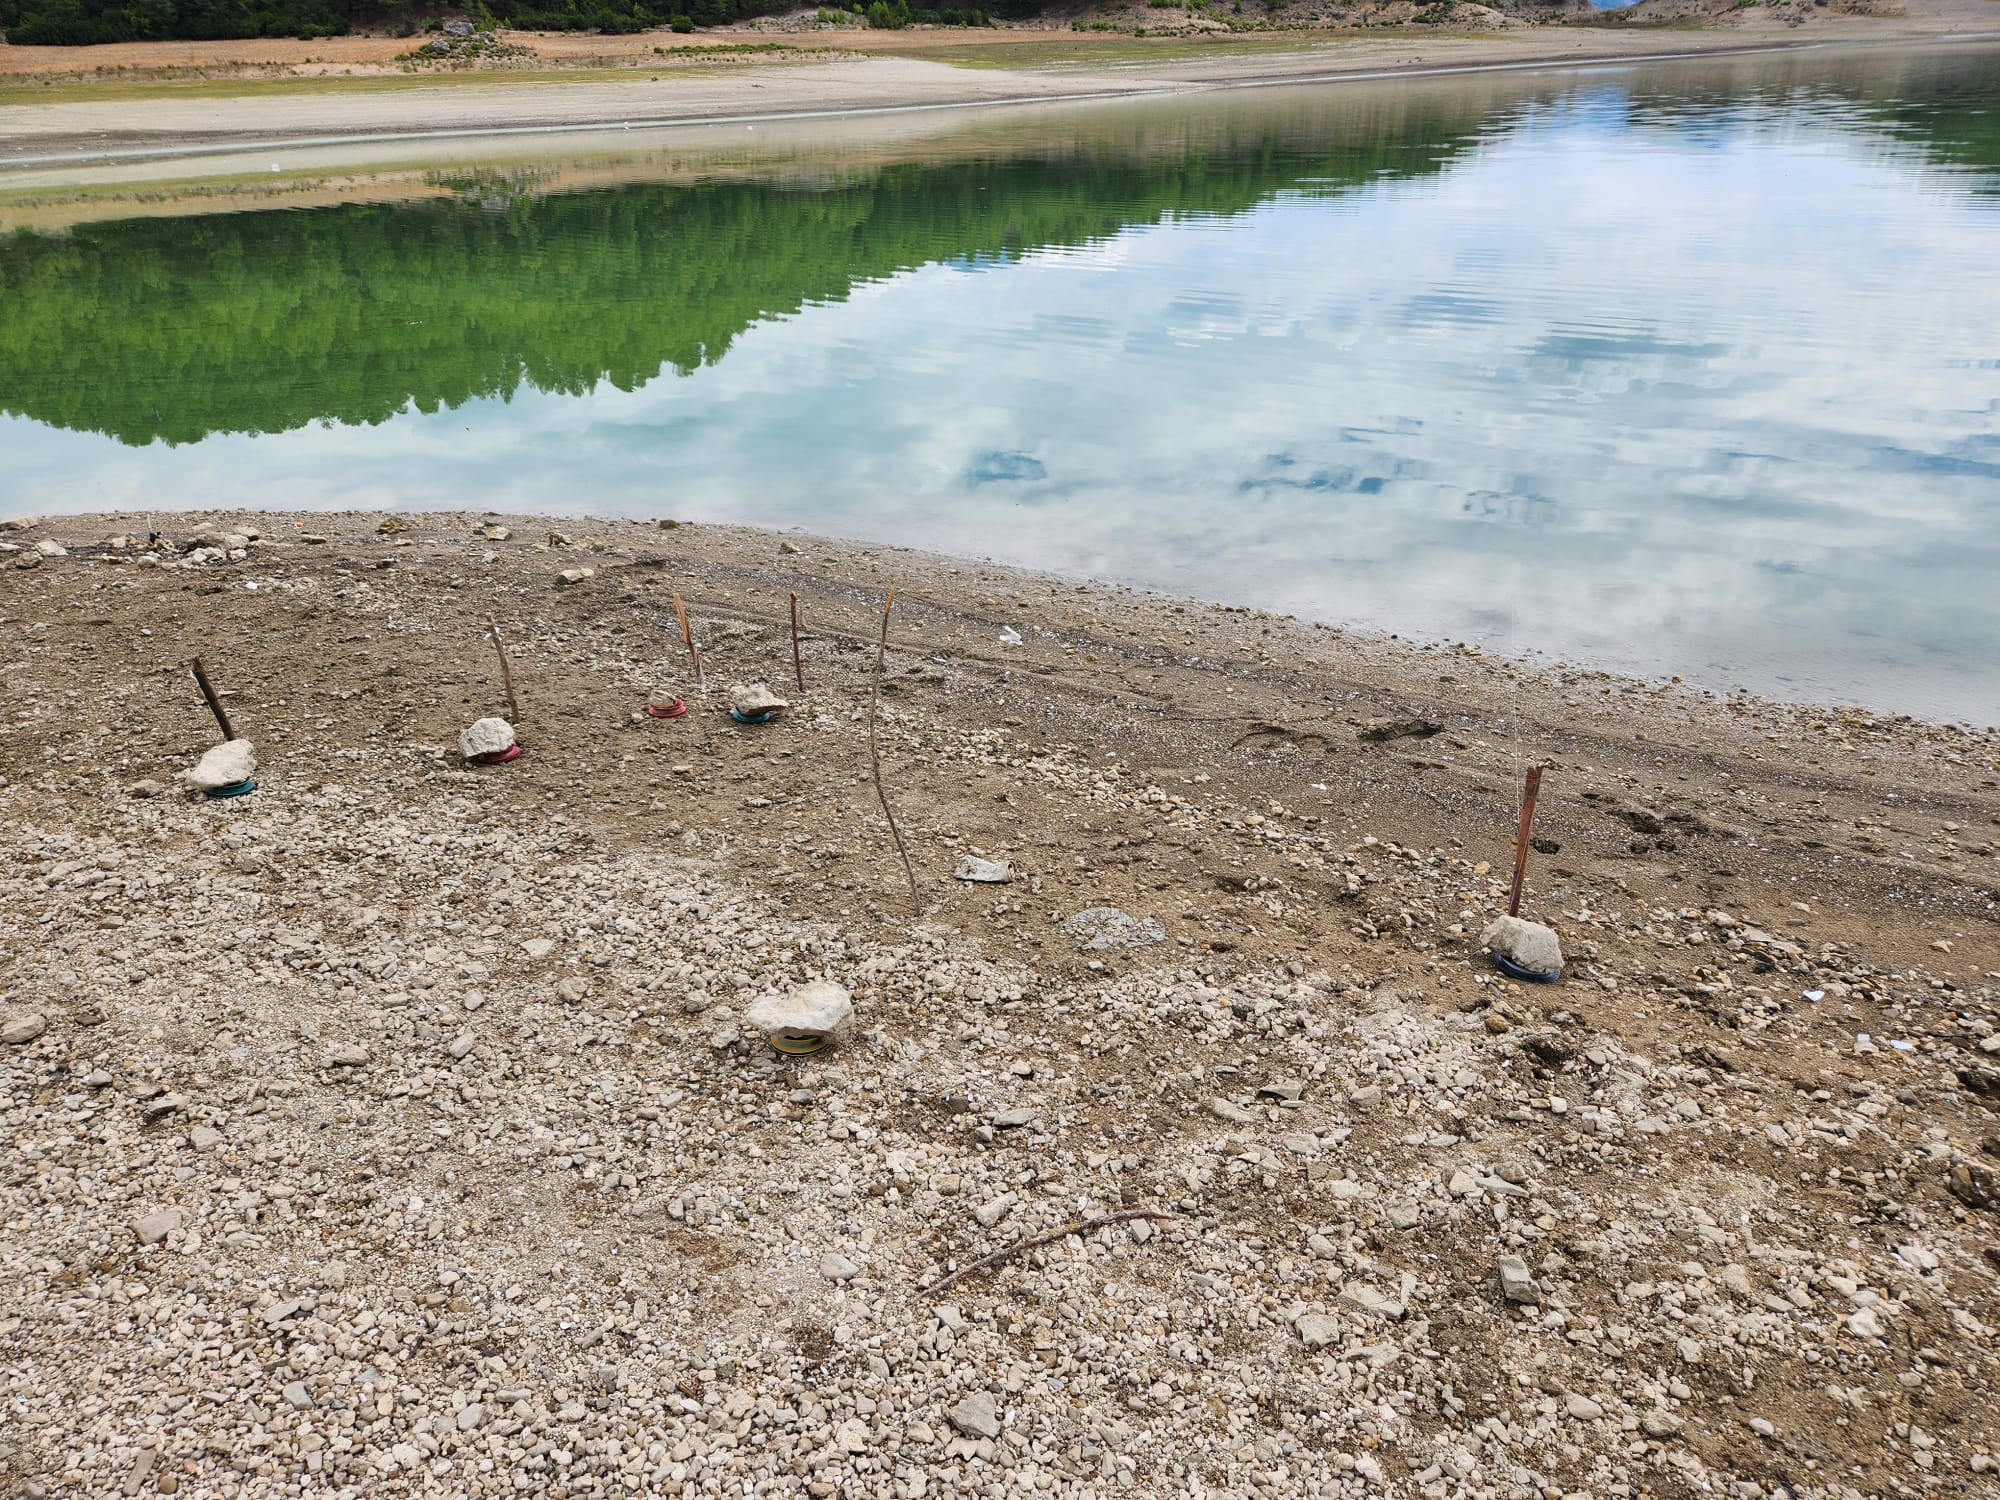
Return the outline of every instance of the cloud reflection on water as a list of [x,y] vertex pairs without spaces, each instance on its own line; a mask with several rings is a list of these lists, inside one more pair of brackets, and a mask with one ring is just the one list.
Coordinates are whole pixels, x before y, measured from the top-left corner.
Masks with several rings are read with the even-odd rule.
[[41,506],[172,508],[213,503],[565,510],[800,526],[1129,581],[1323,618],[1755,689],[1993,722],[2000,683],[2000,381],[2000,208],[1821,104],[1793,116],[1720,102],[1667,123],[1634,112],[1628,83],[1591,81],[1513,114],[1441,174],[1331,199],[1290,192],[1241,216],[1122,230],[1100,243],[999,262],[931,264],[746,331],[716,365],[582,398],[531,392],[368,428],[319,428],[119,454],[102,438],[2,423],[16,493]]

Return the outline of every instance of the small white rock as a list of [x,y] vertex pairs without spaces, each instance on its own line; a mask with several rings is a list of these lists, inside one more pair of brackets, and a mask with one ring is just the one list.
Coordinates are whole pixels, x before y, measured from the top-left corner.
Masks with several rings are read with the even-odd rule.
[[159,1244],[171,1233],[183,1227],[183,1213],[178,1207],[156,1211],[142,1216],[133,1223],[133,1230],[143,1245]]
[[502,752],[512,747],[516,742],[515,730],[507,720],[496,717],[486,717],[476,721],[460,732],[459,743],[462,757],[469,760],[482,755]]
[[728,693],[728,704],[733,711],[746,717],[754,717],[767,713],[781,712],[790,707],[789,703],[776,695],[765,682],[732,686]]
[[834,1038],[851,1024],[854,1010],[850,994],[844,987],[829,981],[817,981],[785,994],[760,997],[747,1008],[744,1019],[748,1025],[769,1035]]
[[1563,958],[1557,934],[1547,926],[1516,917],[1502,915],[1495,919],[1482,933],[1482,941],[1489,950],[1510,960],[1523,969],[1538,973],[1555,973],[1562,968]]
[[1341,1327],[1338,1321],[1330,1316],[1319,1314],[1309,1314],[1299,1317],[1294,1327],[1308,1349],[1320,1349],[1338,1342],[1341,1336]]
[[179,773],[177,779],[193,790],[204,791],[237,784],[251,777],[257,765],[252,741],[239,738],[211,747],[193,767]]
[[979,1392],[966,1397],[949,1411],[948,1418],[953,1427],[970,1437],[977,1439],[998,1439],[1002,1429],[995,1400],[990,1394]]
[[38,1039],[46,1030],[47,1023],[44,1014],[31,1012],[25,1013],[9,1013],[0,1024],[0,1042],[9,1045],[24,1045]]
[[1011,862],[990,860],[968,854],[961,857],[954,871],[954,878],[962,881],[978,883],[1008,883],[1014,877]]

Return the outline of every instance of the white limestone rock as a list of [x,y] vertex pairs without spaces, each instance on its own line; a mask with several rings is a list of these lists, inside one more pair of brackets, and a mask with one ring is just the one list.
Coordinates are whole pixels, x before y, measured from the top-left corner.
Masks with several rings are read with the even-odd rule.
[[854,1011],[851,995],[843,986],[827,981],[817,981],[783,995],[767,995],[751,1003],[745,1014],[747,1024],[769,1035],[835,1038],[850,1025]]
[[168,1208],[145,1214],[134,1221],[132,1227],[140,1242],[145,1245],[160,1244],[170,1234],[183,1228],[183,1212],[177,1208]]
[[1556,973],[1563,967],[1563,956],[1557,934],[1547,926],[1513,916],[1500,916],[1485,929],[1481,939],[1489,950],[1506,958],[1523,969],[1539,973]]
[[968,854],[961,857],[954,872],[954,878],[962,881],[976,883],[1009,883],[1013,877],[1013,868],[1010,861],[1002,860],[989,860]]
[[509,722],[499,717],[487,717],[478,720],[461,731],[460,748],[462,757],[471,760],[483,755],[505,751],[516,743],[515,731]]
[[235,785],[251,777],[257,767],[252,741],[238,738],[215,746],[208,750],[194,767],[179,773],[177,779],[192,790],[203,791]]
[[790,706],[788,702],[778,697],[765,682],[733,686],[729,689],[728,700],[730,709],[745,717],[754,717],[767,713],[782,712]]

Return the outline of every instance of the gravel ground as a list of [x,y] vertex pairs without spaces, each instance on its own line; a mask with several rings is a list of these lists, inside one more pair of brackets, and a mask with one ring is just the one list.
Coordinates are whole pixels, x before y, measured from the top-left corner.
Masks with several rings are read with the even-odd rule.
[[[2000,1488],[2000,934],[2000,741],[1991,733],[1699,693],[880,548],[720,529],[488,517],[229,515],[192,519],[76,518],[0,531],[0,1103],[0,1471],[18,1495],[1421,1495],[1425,1500],[1985,1494]],[[1485,965],[1476,935],[1504,903],[1519,769],[1547,763],[1526,911],[1560,930],[1569,961],[1561,984],[1514,985]],[[749,1002],[825,979],[852,993],[853,1030],[820,1054],[782,1058],[743,1019]],[[185,662],[199,652],[260,761],[252,795],[206,802],[169,788],[216,736]],[[868,774],[866,726],[880,597],[898,584],[880,750],[925,903],[916,918]],[[482,619],[492,611],[513,651],[522,759],[468,768],[457,731],[505,705]],[[773,725],[742,729],[718,712],[724,687],[760,679],[793,701]],[[707,647],[708,693],[685,680],[672,589]],[[794,589],[809,631],[798,692],[782,621]],[[1011,862],[1008,885],[954,881],[964,855]],[[684,720],[634,717],[662,684],[695,705]],[[996,1250],[1049,1239],[929,1292]]]

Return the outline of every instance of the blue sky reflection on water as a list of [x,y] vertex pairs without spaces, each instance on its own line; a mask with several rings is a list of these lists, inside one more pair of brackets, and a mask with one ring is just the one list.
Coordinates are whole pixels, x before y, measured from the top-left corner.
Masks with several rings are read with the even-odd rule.
[[103,438],[0,419],[14,508],[163,510],[222,504],[593,512],[798,526],[1104,577],[1323,618],[1691,680],[1992,723],[2000,710],[2000,194],[1856,125],[1838,101],[1736,104],[1715,96],[1636,110],[1628,81],[1596,78],[1505,114],[1436,178],[1386,181],[1334,199],[1289,192],[1231,219],[1173,221],[1014,261],[932,263],[748,330],[716,365],[582,398],[532,392],[392,422],[128,449]]

